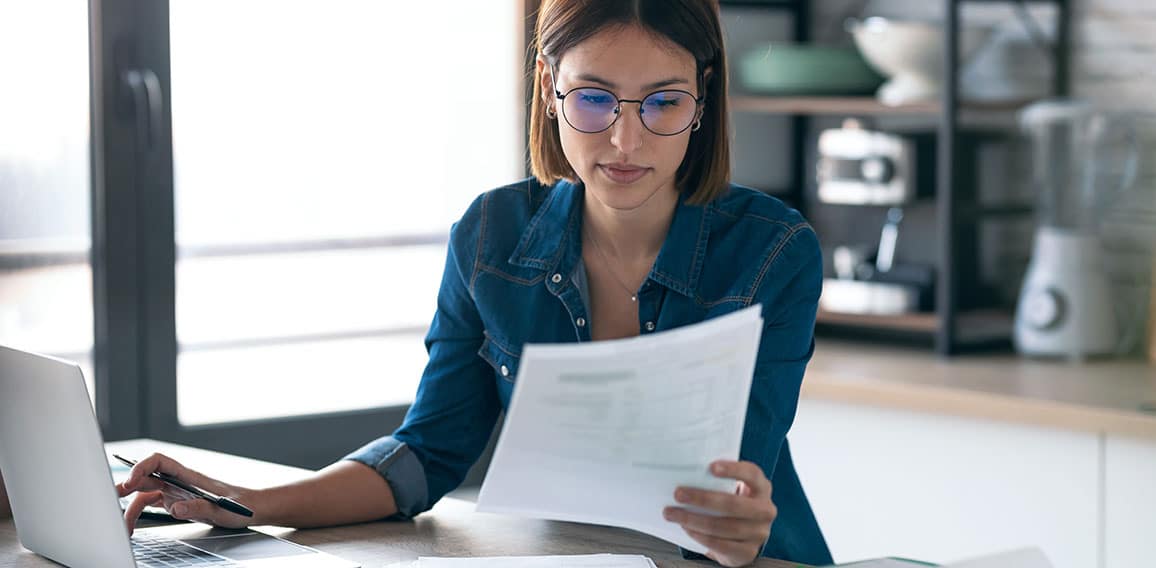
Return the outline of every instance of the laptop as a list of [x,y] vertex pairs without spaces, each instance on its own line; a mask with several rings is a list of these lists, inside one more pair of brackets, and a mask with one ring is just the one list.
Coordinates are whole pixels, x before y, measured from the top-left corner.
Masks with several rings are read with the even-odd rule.
[[0,346],[0,467],[7,490],[19,539],[24,548],[71,568],[123,568],[165,566],[205,566],[358,568],[358,564],[257,531],[222,529],[194,522],[137,530],[130,539],[124,522],[97,422],[80,368],[74,363]]

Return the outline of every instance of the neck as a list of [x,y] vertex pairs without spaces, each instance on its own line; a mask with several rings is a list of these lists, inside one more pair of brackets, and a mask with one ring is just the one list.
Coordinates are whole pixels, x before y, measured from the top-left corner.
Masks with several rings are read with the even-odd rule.
[[583,207],[585,231],[607,252],[623,262],[652,261],[661,249],[678,203],[678,191],[673,188],[663,188],[644,204],[631,210],[620,210],[609,207],[587,194]]

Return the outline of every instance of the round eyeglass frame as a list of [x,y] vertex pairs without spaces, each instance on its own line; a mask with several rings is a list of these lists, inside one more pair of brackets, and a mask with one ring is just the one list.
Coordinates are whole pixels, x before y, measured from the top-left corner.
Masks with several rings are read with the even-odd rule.
[[[603,132],[611,128],[622,114],[621,103],[637,103],[640,122],[647,131],[659,136],[674,136],[680,134],[693,126],[701,117],[699,110],[703,104],[705,97],[696,97],[688,91],[677,89],[661,89],[648,94],[640,100],[619,98],[616,94],[606,89],[595,87],[575,87],[563,93],[555,87],[555,98],[560,102],[561,114],[568,125],[576,131],[589,134],[593,134]],[[642,115],[643,111],[642,105],[646,99],[658,93],[669,92],[683,93],[695,101],[696,108],[694,117],[684,128],[672,133],[660,133],[653,130],[648,126]],[[594,131],[583,130],[575,126],[566,115],[564,99],[577,90],[599,90],[606,93],[617,101],[613,111],[615,115],[614,119],[604,128]]]

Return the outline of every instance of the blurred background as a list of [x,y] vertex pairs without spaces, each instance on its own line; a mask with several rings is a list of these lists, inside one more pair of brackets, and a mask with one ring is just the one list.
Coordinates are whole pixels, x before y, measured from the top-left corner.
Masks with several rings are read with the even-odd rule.
[[[735,0],[721,2],[730,67],[735,182],[776,195],[805,213],[823,242],[827,276],[817,327],[818,343],[792,437],[798,467],[838,561],[896,554],[943,561],[1020,545],[1041,546],[1058,567],[1147,565],[1156,555],[1156,367],[1156,261],[1156,7],[1135,0],[963,1],[887,0]],[[399,425],[426,363],[422,338],[433,314],[449,228],[478,194],[526,176],[527,56],[536,0],[381,2],[370,0],[0,0],[0,343],[73,359],[82,365],[106,439],[155,438],[317,468]]]

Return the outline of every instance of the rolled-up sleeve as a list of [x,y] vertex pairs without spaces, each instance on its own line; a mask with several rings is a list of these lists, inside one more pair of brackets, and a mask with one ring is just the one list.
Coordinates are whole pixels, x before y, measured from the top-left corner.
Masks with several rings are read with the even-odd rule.
[[367,444],[343,458],[364,464],[378,472],[387,482],[392,492],[397,508],[397,513],[391,518],[408,519],[429,508],[426,476],[421,463],[407,445],[391,436],[385,436]]

